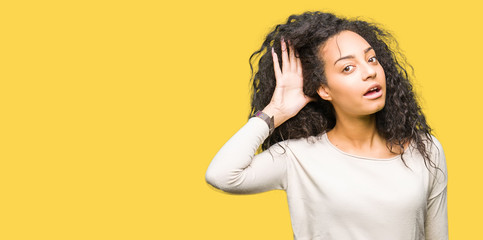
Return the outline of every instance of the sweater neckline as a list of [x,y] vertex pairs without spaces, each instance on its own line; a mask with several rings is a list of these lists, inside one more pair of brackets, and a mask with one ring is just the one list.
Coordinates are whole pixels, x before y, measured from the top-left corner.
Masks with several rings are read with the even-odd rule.
[[348,153],[340,149],[333,144],[332,144],[328,138],[327,133],[325,132],[322,137],[327,142],[329,146],[338,152],[344,155],[354,158],[366,160],[377,161],[392,161],[400,158],[402,154],[389,158],[375,158],[360,156],[354,154]]

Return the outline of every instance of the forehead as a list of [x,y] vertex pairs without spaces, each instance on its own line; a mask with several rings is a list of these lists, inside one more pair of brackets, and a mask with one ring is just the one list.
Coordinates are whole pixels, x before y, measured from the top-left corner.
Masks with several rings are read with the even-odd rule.
[[343,56],[364,54],[364,50],[370,47],[370,44],[366,40],[356,33],[351,31],[346,30],[339,33],[329,38],[320,50],[318,55],[327,63],[334,63],[338,59]]

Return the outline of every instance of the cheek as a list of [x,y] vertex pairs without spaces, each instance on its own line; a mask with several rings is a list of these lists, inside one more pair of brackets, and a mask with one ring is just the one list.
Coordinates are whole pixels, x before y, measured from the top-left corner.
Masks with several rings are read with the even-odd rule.
[[336,79],[333,82],[331,89],[332,96],[335,102],[342,103],[352,104],[353,101],[357,100],[358,97],[361,93],[361,88],[357,83],[357,82],[349,78],[339,78],[341,79]]
[[384,86],[386,85],[386,81],[385,72],[383,68],[381,68],[383,67],[379,65],[380,67],[378,75],[383,79],[382,84],[384,84]]

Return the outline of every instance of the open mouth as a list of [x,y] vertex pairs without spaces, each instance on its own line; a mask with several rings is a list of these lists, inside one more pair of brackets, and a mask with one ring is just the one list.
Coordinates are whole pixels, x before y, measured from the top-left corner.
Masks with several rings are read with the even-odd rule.
[[381,91],[381,88],[378,86],[374,87],[373,87],[368,90],[368,91],[363,95],[367,97],[374,96],[378,95]]

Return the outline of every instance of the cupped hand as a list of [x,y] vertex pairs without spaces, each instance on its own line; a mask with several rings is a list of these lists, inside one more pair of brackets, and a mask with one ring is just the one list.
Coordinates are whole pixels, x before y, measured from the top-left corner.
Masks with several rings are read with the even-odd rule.
[[275,127],[278,126],[295,115],[309,102],[314,100],[303,93],[303,81],[302,66],[300,58],[296,57],[295,51],[292,44],[288,41],[289,49],[289,54],[287,51],[287,47],[285,42],[282,38],[281,42],[282,56],[282,67],[280,67],[277,54],[275,52],[272,47],[272,54],[274,65],[274,69],[276,81],[276,87],[270,103],[262,110],[270,116],[274,116],[275,123]]

